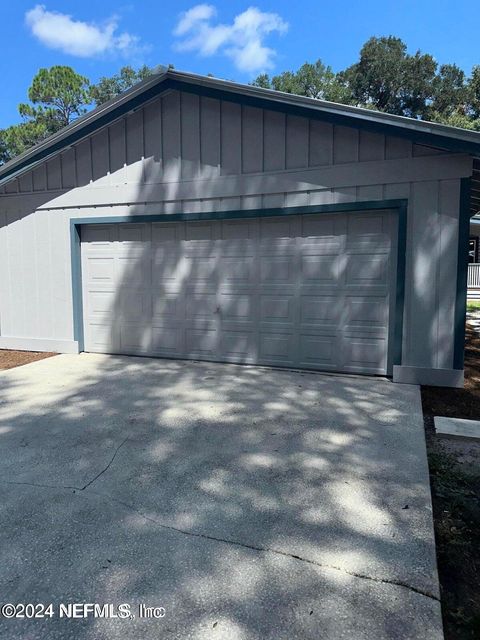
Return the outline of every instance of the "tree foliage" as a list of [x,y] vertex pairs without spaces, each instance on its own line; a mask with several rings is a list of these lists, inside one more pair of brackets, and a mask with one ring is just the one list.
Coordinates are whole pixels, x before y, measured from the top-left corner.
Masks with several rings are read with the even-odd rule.
[[334,73],[330,67],[323,64],[322,60],[318,60],[314,63],[305,63],[295,72],[287,71],[275,76],[270,79],[267,74],[263,74],[256,79],[254,83],[257,86],[263,87],[294,94],[302,95],[313,98],[337,102],[348,102],[350,97],[348,90],[345,86],[340,76]]
[[468,87],[464,71],[454,64],[445,64],[440,67],[433,81],[433,86],[432,99],[430,107],[432,112],[440,114],[447,117],[463,110],[465,116],[468,103]]
[[318,60],[312,64],[307,62],[300,67],[297,72],[289,71],[285,71],[277,76],[270,77],[265,73],[260,75],[253,83],[255,86],[287,93],[293,93],[311,98],[316,98],[320,100],[328,100],[332,102],[340,102],[348,104],[351,100],[349,92],[340,75],[334,73],[331,67],[325,66],[321,60]]
[[34,78],[28,92],[29,103],[21,103],[18,107],[21,122],[0,131],[0,164],[4,163],[62,128],[86,112],[92,103],[96,106],[116,96],[151,74],[153,70],[146,66],[136,70],[128,66],[122,68],[119,73],[109,78],[105,77],[92,86],[87,78],[76,73],[70,66],[54,66],[48,69],[41,68]]
[[92,99],[96,106],[104,103],[120,94],[151,75],[154,70],[145,65],[136,70],[130,66],[125,66],[121,68],[119,73],[111,77],[102,77],[99,82],[91,87],[90,94]]
[[370,106],[378,110],[398,115],[413,117],[425,117],[427,103],[432,97],[434,80],[437,65],[432,56],[418,52],[413,55],[408,54],[406,46],[400,39],[392,37],[373,38],[365,43],[360,52],[360,60],[339,74],[349,88],[355,104]]
[[[473,68],[471,77],[469,82],[468,91],[468,108],[471,115],[476,121],[480,120],[480,65],[478,65]],[[480,128],[480,126],[476,128]]]
[[29,103],[21,103],[18,108],[22,121],[18,124],[9,127],[0,132],[0,161],[5,162],[21,153],[67,125],[79,116],[85,113],[91,101],[89,82],[87,78],[76,73],[71,67],[63,66],[54,66],[48,69],[43,68],[36,74],[28,91]]
[[3,163],[19,155],[31,147],[48,137],[49,133],[45,123],[32,120],[19,123],[18,125],[13,125],[1,131],[0,132],[0,162]]
[[399,37],[371,37],[361,48],[358,61],[337,74],[320,60],[314,63],[305,63],[296,71],[285,71],[271,78],[266,74],[261,75],[252,82],[256,86],[279,90],[300,95],[373,109],[398,115],[429,120],[460,127],[480,130],[480,65],[473,68],[470,79],[455,63],[438,66],[433,56],[418,51],[410,55],[405,44]]
[[53,132],[68,125],[72,120],[86,112],[88,106],[91,101],[90,96],[90,84],[87,78],[76,73],[70,66],[54,66],[48,69],[43,68],[36,74],[28,91],[28,97],[31,104],[23,103],[19,105],[19,112],[23,119],[44,122],[49,131]]

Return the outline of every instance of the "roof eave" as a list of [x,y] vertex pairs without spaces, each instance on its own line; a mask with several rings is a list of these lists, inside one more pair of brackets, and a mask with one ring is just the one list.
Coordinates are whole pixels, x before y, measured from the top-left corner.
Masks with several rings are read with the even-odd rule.
[[469,154],[480,159],[480,133],[373,111],[362,108],[338,104],[247,85],[242,85],[229,81],[166,69],[163,73],[156,74],[139,83],[124,93],[91,111],[63,129],[4,165],[0,170],[0,185],[17,177],[37,164],[46,160],[107,124],[137,108],[149,100],[170,89],[176,89],[271,109],[320,119],[347,126],[358,126],[365,129],[411,139],[421,144],[436,146],[451,151]]

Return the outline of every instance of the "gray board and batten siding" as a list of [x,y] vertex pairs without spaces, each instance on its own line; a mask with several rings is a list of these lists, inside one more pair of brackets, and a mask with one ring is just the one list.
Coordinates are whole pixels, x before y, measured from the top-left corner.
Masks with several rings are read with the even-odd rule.
[[[170,89],[7,182],[0,192],[0,347],[76,352],[80,349],[163,355],[158,329],[168,325],[163,282],[173,272],[169,287],[178,292],[175,324],[184,328],[182,336],[165,334],[172,357],[203,357],[210,359],[308,367],[310,343],[318,346],[317,356],[312,355],[312,368],[393,374],[395,379],[410,382],[440,381],[445,384],[461,384],[462,365],[455,361],[455,323],[459,321],[457,263],[462,180],[472,175],[472,156],[418,144],[408,139],[293,114]],[[104,348],[95,349],[91,329],[92,290],[86,245],[94,246],[98,237],[107,263],[115,265],[104,277],[103,311],[92,312],[112,329]],[[405,215],[402,297],[397,296],[399,216]],[[285,277],[282,294],[273,305],[274,290],[265,293],[262,273]],[[196,255],[209,277],[200,278],[201,268],[186,269],[197,274],[197,280],[180,276],[190,256]],[[186,302],[190,290],[196,290],[204,318],[192,318]],[[237,272],[245,271],[245,283],[224,283],[233,263],[227,254],[233,250]],[[130,277],[141,284],[143,300],[127,302]],[[233,321],[222,318],[222,302],[230,291],[231,311],[244,316]],[[322,333],[337,340],[335,357],[320,348]],[[123,314],[131,333],[122,344],[118,326]],[[399,359],[393,357],[395,328],[401,327]],[[228,237],[229,221],[246,219],[236,226],[239,238]],[[328,273],[329,282],[310,285],[309,281]],[[269,243],[262,235],[264,229],[272,229],[278,224]],[[114,304],[124,311],[113,321]],[[197,330],[198,344],[186,334]],[[308,261],[307,246],[318,258]],[[82,255],[79,265],[75,247],[79,244]],[[271,313],[270,326],[261,315]],[[130,317],[139,304],[137,319]]]

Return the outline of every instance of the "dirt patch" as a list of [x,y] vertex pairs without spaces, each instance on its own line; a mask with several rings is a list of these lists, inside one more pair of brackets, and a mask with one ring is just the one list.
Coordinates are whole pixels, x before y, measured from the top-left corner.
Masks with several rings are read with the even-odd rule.
[[44,352],[32,352],[26,351],[6,350],[0,349],[0,370],[5,370],[20,366],[57,355],[56,353]]
[[445,640],[471,640],[480,638],[480,441],[465,439],[439,437],[435,435],[433,419],[435,415],[461,418],[480,419],[480,335],[469,326],[466,335],[465,360],[465,389],[422,387],[422,398],[430,473],[439,574],[441,587]]
[[422,387],[422,397],[424,412],[431,415],[473,419],[480,419],[480,334],[476,333],[471,327],[467,326],[465,354],[465,389]]

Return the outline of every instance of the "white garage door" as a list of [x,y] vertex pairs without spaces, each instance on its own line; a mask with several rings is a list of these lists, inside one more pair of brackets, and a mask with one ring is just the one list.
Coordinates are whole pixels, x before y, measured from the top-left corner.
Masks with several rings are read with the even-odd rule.
[[98,224],[81,227],[85,351],[248,363],[351,372],[386,373],[389,367],[388,348],[395,265],[393,214],[386,212],[290,216],[270,218],[194,222]]

